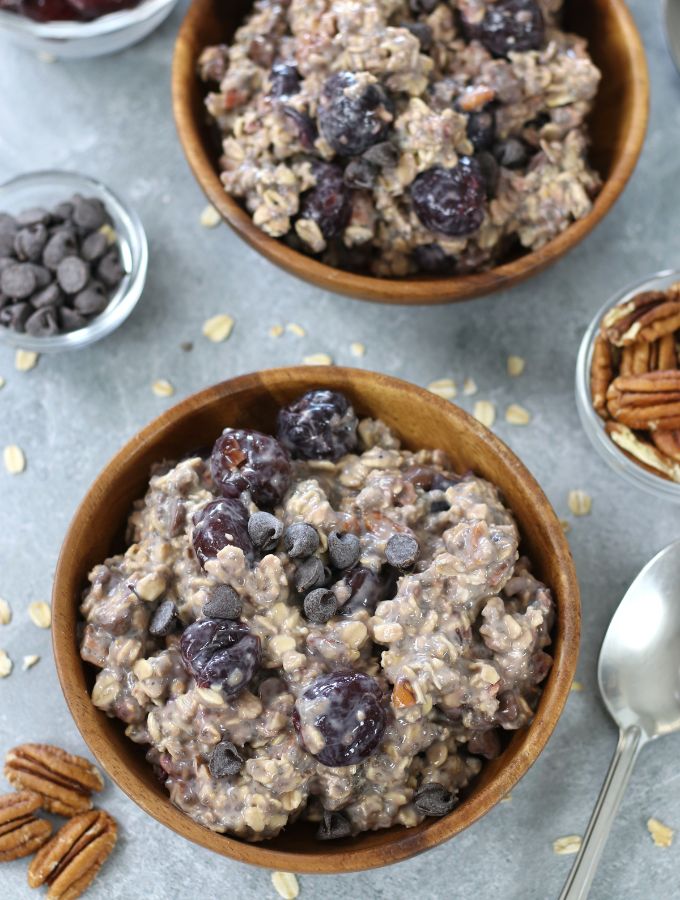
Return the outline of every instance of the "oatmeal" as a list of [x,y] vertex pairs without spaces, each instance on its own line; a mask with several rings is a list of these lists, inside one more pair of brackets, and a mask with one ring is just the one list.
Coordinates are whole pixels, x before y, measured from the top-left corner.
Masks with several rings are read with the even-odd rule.
[[276,437],[228,427],[218,439],[208,460],[196,456],[155,468],[145,498],[137,502],[129,520],[129,549],[93,568],[83,602],[82,658],[99,669],[91,696],[95,706],[125,722],[128,737],[149,747],[148,755],[176,805],[206,827],[250,840],[269,839],[298,818],[316,822],[321,840],[399,824],[412,827],[428,816],[448,814],[484,762],[501,754],[504,735],[529,723],[552,659],[547,653],[554,610],[550,591],[531,574],[529,561],[520,555],[518,528],[494,486],[470,473],[457,476],[442,450],[406,451],[384,422],[358,418],[343,395],[318,389],[280,410]]
[[418,272],[469,272],[485,269],[523,250],[537,250],[590,210],[601,181],[588,163],[587,118],[601,77],[589,56],[584,39],[560,29],[561,0],[279,0],[259,0],[231,44],[206,48],[199,59],[199,75],[209,87],[205,105],[222,138],[221,178],[227,193],[242,200],[258,228],[329,264],[383,276],[403,276]]

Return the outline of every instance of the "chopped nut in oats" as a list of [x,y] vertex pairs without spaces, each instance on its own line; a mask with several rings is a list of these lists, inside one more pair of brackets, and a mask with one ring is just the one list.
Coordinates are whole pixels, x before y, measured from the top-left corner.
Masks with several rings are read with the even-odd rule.
[[203,326],[203,335],[211,341],[216,343],[225,341],[231,334],[234,324],[234,318],[227,314],[219,314],[206,320]]
[[22,474],[26,467],[26,461],[25,456],[21,448],[16,445],[9,445],[4,448],[3,455],[4,466],[7,472],[12,475]]

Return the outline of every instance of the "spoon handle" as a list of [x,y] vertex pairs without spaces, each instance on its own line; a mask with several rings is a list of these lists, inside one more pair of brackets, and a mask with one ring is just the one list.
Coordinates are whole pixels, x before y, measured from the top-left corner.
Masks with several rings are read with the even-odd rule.
[[627,786],[635,761],[642,744],[642,733],[638,726],[632,726],[620,732],[618,745],[589,823],[578,855],[560,896],[560,900],[586,900],[615,817]]

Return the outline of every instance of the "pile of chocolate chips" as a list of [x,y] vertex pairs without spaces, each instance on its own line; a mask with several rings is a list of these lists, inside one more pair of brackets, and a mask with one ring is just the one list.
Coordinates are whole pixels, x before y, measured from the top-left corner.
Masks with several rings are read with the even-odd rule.
[[26,210],[15,216],[0,212],[0,325],[35,337],[45,337],[82,328],[89,320],[103,312],[125,274],[110,215],[101,200],[76,194],[70,200],[60,203],[51,210],[36,208]]

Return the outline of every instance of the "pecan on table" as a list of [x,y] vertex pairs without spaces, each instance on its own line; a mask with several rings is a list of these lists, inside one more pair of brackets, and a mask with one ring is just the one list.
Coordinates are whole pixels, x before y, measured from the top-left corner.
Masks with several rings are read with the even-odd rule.
[[40,795],[44,810],[68,817],[92,808],[91,793],[102,789],[104,785],[101,774],[88,760],[72,754],[52,745],[27,743],[10,750],[6,758],[4,771],[7,779],[15,788],[32,791]]
[[53,828],[48,820],[37,818],[34,814],[42,805],[41,797],[34,792],[23,791],[0,797],[0,862],[12,861],[32,854],[48,840]]
[[48,885],[47,897],[51,900],[74,900],[81,896],[94,879],[115,845],[117,837],[117,826],[115,820],[103,810],[92,810],[72,817],[37,854],[29,866],[28,875],[29,886],[34,888],[44,884]]

